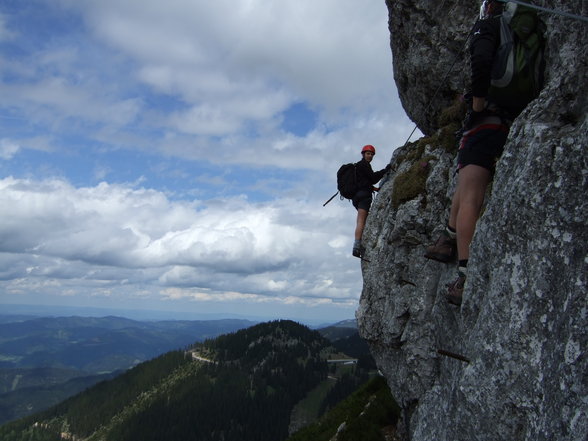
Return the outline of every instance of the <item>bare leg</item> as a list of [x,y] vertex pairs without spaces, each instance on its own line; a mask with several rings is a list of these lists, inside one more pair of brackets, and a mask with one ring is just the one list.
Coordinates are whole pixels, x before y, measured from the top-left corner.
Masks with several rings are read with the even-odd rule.
[[358,209],[357,212],[357,217],[355,233],[355,240],[361,240],[366,221],[368,215],[368,211],[364,209]]
[[485,192],[491,176],[489,171],[482,167],[475,165],[467,165],[459,171],[457,187],[452,200],[449,222],[449,226],[457,230],[457,243],[458,257],[460,260],[469,258],[469,247],[474,234],[476,225],[484,200]]

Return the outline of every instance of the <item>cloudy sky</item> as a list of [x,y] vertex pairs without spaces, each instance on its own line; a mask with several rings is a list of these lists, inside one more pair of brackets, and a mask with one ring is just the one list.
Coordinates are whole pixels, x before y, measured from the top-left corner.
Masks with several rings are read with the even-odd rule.
[[404,144],[413,127],[401,107],[393,80],[385,1],[353,0],[27,0],[1,0],[0,13],[0,303],[105,307],[114,309],[176,311],[196,317],[206,313],[306,320],[336,320],[354,317],[362,286],[359,260],[351,256],[355,211],[349,202],[336,199],[325,207],[321,206],[336,191],[335,172],[342,163],[360,160],[359,149],[367,143],[377,146],[374,169],[384,168],[396,147]]

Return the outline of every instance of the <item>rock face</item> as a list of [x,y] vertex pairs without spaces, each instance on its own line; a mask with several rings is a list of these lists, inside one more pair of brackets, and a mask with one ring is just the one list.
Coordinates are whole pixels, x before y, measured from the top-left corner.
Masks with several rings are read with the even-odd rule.
[[438,113],[455,99],[456,94],[461,94],[466,86],[468,68],[464,69],[464,56],[467,49],[467,41],[468,35],[475,21],[479,6],[474,2],[462,0],[386,0],[389,11],[389,22],[394,63],[394,77],[403,106],[409,117],[415,121],[423,133],[432,134],[438,127]]
[[[588,23],[550,14],[541,14],[547,25],[547,83],[541,94],[514,122],[473,240],[462,308],[446,304],[444,286],[455,278],[455,265],[439,263],[422,258],[427,244],[432,243],[447,219],[455,177],[456,142],[452,135],[459,116],[456,105],[444,112],[466,85],[464,40],[475,19],[478,6],[467,1],[388,0],[395,77],[405,111],[429,137],[394,151],[393,168],[374,203],[364,236],[369,262],[362,262],[364,285],[357,316],[360,333],[365,338],[396,399],[403,408],[403,437],[411,441],[506,440],[565,440],[584,441],[588,439],[588,121]],[[584,0],[544,0],[540,5],[587,16],[588,6]],[[457,72],[446,81],[441,81],[455,58]],[[464,356],[469,362],[439,354],[439,349]]]

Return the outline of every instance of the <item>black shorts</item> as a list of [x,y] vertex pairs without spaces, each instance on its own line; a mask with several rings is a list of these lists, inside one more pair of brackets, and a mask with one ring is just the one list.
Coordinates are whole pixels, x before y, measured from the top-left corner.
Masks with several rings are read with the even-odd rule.
[[493,174],[495,168],[495,164],[501,155],[509,132],[509,127],[504,124],[489,123],[477,126],[464,133],[461,139],[458,154],[458,162],[457,171],[468,165],[477,165],[487,169]]
[[372,201],[372,192],[365,190],[360,190],[355,195],[352,200],[353,206],[357,209],[363,209],[369,211]]

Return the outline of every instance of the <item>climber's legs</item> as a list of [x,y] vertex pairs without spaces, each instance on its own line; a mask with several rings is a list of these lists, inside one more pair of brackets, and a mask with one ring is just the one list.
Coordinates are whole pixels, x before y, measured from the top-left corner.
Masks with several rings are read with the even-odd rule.
[[459,170],[457,187],[452,200],[449,222],[449,226],[453,228],[457,231],[457,251],[459,260],[465,260],[469,258],[469,247],[475,231],[475,227],[482,207],[487,186],[491,178],[491,174],[489,170],[480,166],[471,164]]
[[361,240],[365,226],[368,214],[368,211],[361,208],[357,210],[357,216],[355,234],[355,240]]

